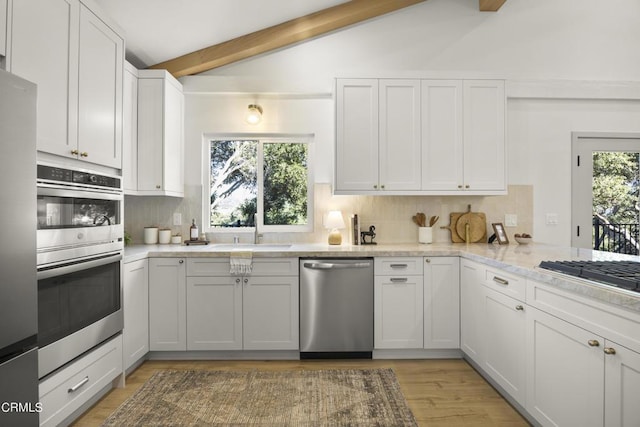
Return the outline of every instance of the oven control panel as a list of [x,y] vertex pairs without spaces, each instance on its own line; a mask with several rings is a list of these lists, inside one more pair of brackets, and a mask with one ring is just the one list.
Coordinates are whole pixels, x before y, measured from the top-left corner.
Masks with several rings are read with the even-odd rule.
[[38,164],[37,169],[37,176],[38,180],[56,183],[61,183],[78,184],[95,186],[116,189],[120,189],[120,178],[83,171],[67,169]]

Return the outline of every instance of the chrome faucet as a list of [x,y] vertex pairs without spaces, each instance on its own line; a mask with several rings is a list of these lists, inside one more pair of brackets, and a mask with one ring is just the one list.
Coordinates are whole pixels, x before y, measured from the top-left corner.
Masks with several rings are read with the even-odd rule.
[[259,233],[257,218],[256,214],[254,212],[253,216],[254,228],[254,244],[258,244],[260,243],[260,239],[262,236],[263,235]]

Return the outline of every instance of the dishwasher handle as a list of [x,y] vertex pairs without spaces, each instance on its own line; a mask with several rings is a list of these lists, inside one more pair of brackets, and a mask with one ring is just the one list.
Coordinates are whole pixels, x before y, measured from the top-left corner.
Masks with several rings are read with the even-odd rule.
[[303,265],[306,268],[318,270],[346,269],[369,268],[372,264],[369,262],[341,263],[319,262],[304,262]]

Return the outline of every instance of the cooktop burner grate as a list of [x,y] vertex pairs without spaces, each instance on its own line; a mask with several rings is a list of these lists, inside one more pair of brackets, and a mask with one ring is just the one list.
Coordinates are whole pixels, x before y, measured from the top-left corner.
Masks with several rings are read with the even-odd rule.
[[628,261],[544,261],[539,265],[542,268],[610,285],[637,292],[640,292],[640,262]]

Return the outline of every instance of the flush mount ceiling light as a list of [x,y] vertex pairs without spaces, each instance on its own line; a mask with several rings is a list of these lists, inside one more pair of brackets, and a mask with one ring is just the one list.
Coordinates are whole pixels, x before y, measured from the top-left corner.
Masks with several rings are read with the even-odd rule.
[[262,107],[256,104],[251,104],[249,105],[248,106],[248,110],[246,116],[246,122],[253,125],[258,124],[261,120],[263,111]]

